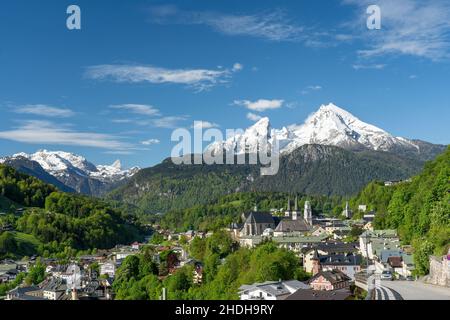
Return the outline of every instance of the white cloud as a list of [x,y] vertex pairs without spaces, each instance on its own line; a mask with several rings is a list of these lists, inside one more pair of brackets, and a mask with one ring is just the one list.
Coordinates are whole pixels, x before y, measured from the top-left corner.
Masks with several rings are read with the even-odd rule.
[[239,36],[248,36],[265,39],[271,41],[297,41],[303,37],[303,28],[291,22],[283,10],[278,10],[253,14],[245,14],[239,15],[216,13],[218,12],[202,11],[193,12],[179,10],[176,6],[156,6],[151,8],[152,18],[152,22],[161,23],[204,25],[208,26],[216,31],[226,35]]
[[232,70],[235,72],[240,71],[243,69],[243,65],[239,63],[235,63],[233,66]]
[[256,101],[242,100],[237,100],[232,104],[236,105],[243,106],[250,110],[259,112],[263,112],[267,110],[279,109],[283,106],[284,100],[272,100],[260,99]]
[[365,65],[361,64],[355,64],[351,67],[356,70],[368,69],[372,69],[379,70],[383,69],[387,66],[384,64],[369,64]]
[[411,75],[410,74],[409,79],[413,80],[418,78],[418,76],[416,75]]
[[202,91],[210,88],[214,86],[228,82],[232,72],[228,69],[220,70],[196,69],[169,69],[140,65],[98,65],[89,67],[88,66],[85,76],[90,79],[97,80],[109,80],[121,83],[139,83],[146,82],[156,84],[170,83],[186,85],[192,87],[198,91]]
[[247,119],[252,120],[250,121],[255,121],[255,122],[260,120],[264,117],[261,116],[250,112],[251,113],[247,113]]
[[120,105],[112,105],[109,107],[113,109],[126,110],[131,112],[131,113],[149,116],[157,116],[160,114],[158,109],[157,109],[150,105],[136,104],[124,104]]
[[158,144],[160,143],[160,140],[156,139],[147,139],[149,140],[142,141],[141,144],[144,145],[148,146]]
[[[450,47],[450,4],[448,1],[432,0],[379,0],[375,3],[381,7],[382,30],[377,31],[363,30],[360,35],[368,41],[368,48],[358,51],[360,55],[367,58],[391,54],[411,55],[436,60],[446,59],[450,57],[449,51]],[[360,23],[365,27],[367,18],[366,9],[368,5],[374,4],[372,0],[344,0],[344,3],[358,6],[359,18]]]
[[20,126],[14,129],[7,131],[0,131],[0,139],[2,139],[31,144],[43,144],[56,145],[77,146],[90,147],[114,150],[120,150],[129,149],[133,147],[131,144],[120,141],[120,138],[109,134],[102,134],[91,132],[78,132],[48,121],[29,120],[31,121],[26,121]]
[[216,123],[214,123],[206,121],[196,121],[195,120],[194,125],[191,126],[191,128],[198,129],[203,129],[216,128],[221,127]]
[[172,129],[178,127],[180,122],[187,120],[187,116],[167,116],[160,118],[151,120],[151,125],[152,125],[159,128],[163,128]]
[[323,89],[322,86],[318,85],[311,85],[307,87],[300,92],[304,95],[308,94],[312,91],[319,91]]
[[53,107],[48,105],[40,104],[31,104],[27,105],[20,106],[14,109],[14,112],[22,114],[29,114],[48,117],[54,117],[65,118],[74,116],[76,114],[72,110],[65,108]]

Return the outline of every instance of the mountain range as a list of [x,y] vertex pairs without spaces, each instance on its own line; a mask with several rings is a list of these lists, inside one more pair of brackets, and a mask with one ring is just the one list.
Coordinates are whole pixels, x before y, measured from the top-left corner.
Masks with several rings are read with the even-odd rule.
[[125,182],[129,178],[141,169],[136,167],[126,170],[122,169],[119,159],[113,165],[95,165],[85,159],[84,157],[70,153],[61,151],[53,151],[41,150],[33,154],[20,153],[12,156],[0,159],[0,163],[13,167],[19,171],[36,177],[46,182],[54,185],[62,191],[71,192],[76,192],[88,195],[101,195]]
[[339,147],[349,150],[369,150],[400,153],[424,160],[430,160],[438,153],[443,152],[443,147],[434,145],[420,140],[412,140],[400,137],[396,137],[385,131],[375,126],[362,121],[345,110],[331,103],[321,106],[318,111],[309,116],[303,124],[299,125],[295,124],[281,129],[272,129],[269,118],[263,118],[244,132],[224,141],[214,143],[207,147],[207,152],[216,153],[222,151],[236,153],[254,153],[258,150],[258,146],[264,144],[266,140],[273,145],[275,138],[279,145],[279,152],[283,155],[288,155],[302,146],[314,144]]
[[445,146],[395,136],[373,125],[366,123],[334,104],[323,105],[302,124],[276,129],[272,128],[268,118],[263,118],[241,133],[225,141],[212,143],[205,152],[215,153],[224,151],[239,154],[255,153],[261,144],[267,141],[271,144],[277,141],[281,153],[279,173],[273,176],[260,176],[260,165],[175,165],[170,158],[151,168],[142,169],[135,167],[125,171],[118,160],[113,165],[95,165],[81,156],[61,151],[57,152],[42,150],[32,154],[21,153],[0,159],[0,163],[9,165],[24,173],[32,175],[65,191],[105,197],[130,203],[150,212],[163,212],[211,202],[226,194],[242,191],[270,191],[299,193],[315,195],[333,195],[346,196],[353,195],[372,180],[402,180],[416,174],[422,169],[424,162],[433,159],[445,150]]
[[445,146],[394,136],[383,130],[360,120],[345,110],[332,104],[322,106],[301,125],[293,125],[280,129],[273,129],[268,118],[263,118],[243,132],[225,141],[216,142],[207,147],[205,152],[211,154],[218,153],[247,154],[257,152],[258,148],[267,141],[272,145],[277,139],[280,149],[280,169],[275,176],[260,176],[260,165],[174,165],[171,159],[167,159],[157,166],[141,170],[121,187],[109,194],[112,199],[129,202],[151,212],[163,212],[173,209],[180,209],[210,202],[216,200],[219,196],[240,191],[263,191],[301,193],[315,195],[328,195],[349,196],[356,193],[369,182],[375,180],[399,180],[406,179],[420,172],[425,161],[433,159],[445,150]]

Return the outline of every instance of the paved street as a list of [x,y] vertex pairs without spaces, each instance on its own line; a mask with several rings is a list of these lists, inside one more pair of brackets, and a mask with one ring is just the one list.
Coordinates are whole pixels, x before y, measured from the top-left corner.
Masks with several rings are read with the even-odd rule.
[[375,282],[375,300],[404,300],[403,298],[397,291],[390,288],[386,286],[384,281],[381,281],[377,279]]
[[377,281],[376,284],[377,296],[377,300],[446,300],[450,300],[450,288],[446,288],[425,284],[419,281],[413,281],[415,282],[407,281]]

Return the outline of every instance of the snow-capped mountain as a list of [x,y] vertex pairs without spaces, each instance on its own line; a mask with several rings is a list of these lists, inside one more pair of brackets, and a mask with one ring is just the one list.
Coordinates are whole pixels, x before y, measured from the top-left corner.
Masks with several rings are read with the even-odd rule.
[[358,149],[365,148],[377,151],[397,151],[420,152],[420,148],[419,144],[411,140],[399,137],[395,137],[387,132],[373,125],[364,122],[343,109],[331,103],[331,104],[321,106],[318,111],[309,116],[303,124],[299,125],[295,124],[281,129],[272,129],[270,123],[269,118],[264,118],[260,120],[242,134],[238,134],[224,142],[216,142],[212,144],[207,148],[207,152],[219,152],[224,149],[226,152],[245,153],[252,153],[259,149],[257,147],[267,141],[271,144],[276,140],[278,141],[280,154],[289,154],[303,145],[314,144],[336,146],[348,149]]
[[[28,168],[26,173],[31,174],[35,171],[36,163],[46,172],[68,187],[81,193],[96,195],[103,192],[111,186],[115,186],[122,181],[131,177],[141,169],[137,167],[129,169],[122,169],[121,162],[118,160],[111,165],[95,165],[81,156],[66,152],[60,151],[53,151],[41,150],[33,154],[19,153],[12,156],[1,159],[0,163],[6,163],[11,166],[18,167],[20,162],[20,169]],[[32,163],[34,169],[31,170]]]

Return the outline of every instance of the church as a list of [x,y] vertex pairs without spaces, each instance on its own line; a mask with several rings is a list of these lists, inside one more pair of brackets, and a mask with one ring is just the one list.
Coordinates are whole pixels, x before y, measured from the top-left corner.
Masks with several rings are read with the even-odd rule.
[[288,203],[287,210],[285,213],[285,217],[279,223],[274,232],[274,236],[278,237],[281,236],[287,236],[294,233],[307,233],[311,231],[313,226],[312,215],[312,210],[310,202],[306,201],[304,206],[303,217],[301,217],[301,214],[298,209],[298,199],[296,196],[294,206],[294,210],[291,210],[291,201],[292,200],[288,199]]

